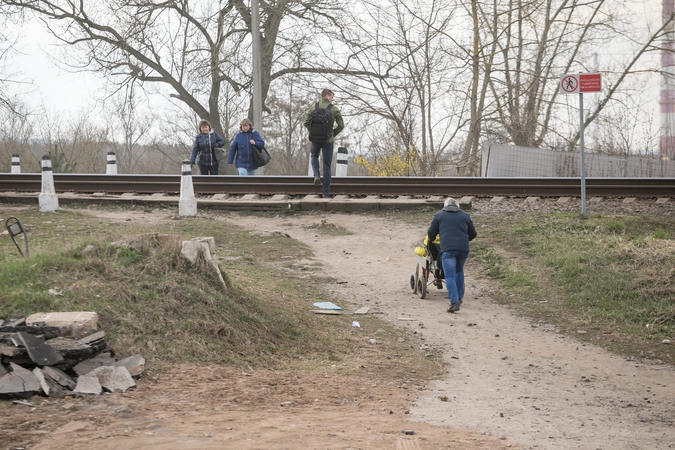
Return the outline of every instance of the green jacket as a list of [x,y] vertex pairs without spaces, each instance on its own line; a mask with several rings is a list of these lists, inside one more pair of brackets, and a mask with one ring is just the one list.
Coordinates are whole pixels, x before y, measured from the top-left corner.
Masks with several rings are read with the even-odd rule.
[[[334,104],[330,110],[334,123],[338,125],[333,131],[333,137],[327,141],[329,143],[334,143],[335,138],[344,128],[344,124],[342,116],[340,111]],[[308,127],[309,117],[310,113],[314,110],[315,106],[315,102],[308,110],[305,116],[303,124],[306,128]],[[319,103],[319,108],[323,109],[327,108],[330,103],[328,100],[322,98]]]

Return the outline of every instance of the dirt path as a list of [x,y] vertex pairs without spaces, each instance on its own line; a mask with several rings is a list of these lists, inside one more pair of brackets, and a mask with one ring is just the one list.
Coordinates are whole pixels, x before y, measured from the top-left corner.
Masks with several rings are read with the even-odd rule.
[[[449,373],[447,379],[435,383],[415,399],[410,414],[414,419],[428,423],[454,427],[519,443],[527,448],[565,449],[570,448],[599,449],[658,449],[675,448],[675,371],[668,365],[645,364],[615,356],[603,350],[557,334],[552,327],[527,322],[491,300],[487,284],[472,277],[470,260],[467,269],[467,291],[461,311],[455,314],[446,313],[447,302],[446,291],[432,288],[424,301],[410,292],[407,281],[415,266],[413,247],[426,231],[368,216],[331,214],[323,217],[327,222],[343,226],[353,234],[346,236],[332,236],[306,227],[310,224],[320,222],[321,216],[308,216],[270,220],[241,216],[233,220],[236,225],[283,231],[311,246],[329,275],[348,283],[335,284],[330,290],[339,298],[381,310],[390,321],[417,331],[429,345],[443,349]],[[440,401],[440,396],[447,396],[449,401]],[[414,318],[404,322],[401,317]]]
[[[412,249],[425,230],[372,217],[337,214],[271,218],[252,217],[231,213],[208,213],[214,219],[257,230],[282,231],[312,247],[326,274],[340,281],[327,287],[344,306],[371,306],[390,321],[420,334],[430,346],[442,349],[448,372],[447,379],[428,385],[424,391],[377,385],[365,377],[344,377],[328,371],[323,375],[275,371],[258,371],[248,376],[232,369],[183,366],[159,376],[151,374],[140,381],[137,391],[71,400],[40,399],[35,408],[15,405],[0,411],[0,447],[41,449],[235,449],[464,449],[675,449],[675,371],[667,365],[647,365],[610,355],[605,351],[556,334],[553,328],[524,321],[491,300],[488,284],[473,277],[470,259],[467,268],[467,293],[460,313],[446,314],[446,291],[433,288],[423,301],[409,291],[408,279],[416,264]],[[148,213],[91,211],[102,220],[160,222],[171,220],[165,212]],[[307,226],[324,220],[344,227],[353,234],[319,233]],[[410,428],[415,435],[402,434]]]

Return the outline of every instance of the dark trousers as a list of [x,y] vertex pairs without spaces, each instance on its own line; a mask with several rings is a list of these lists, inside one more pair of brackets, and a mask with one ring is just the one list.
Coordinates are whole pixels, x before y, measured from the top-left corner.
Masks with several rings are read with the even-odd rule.
[[[310,150],[310,157],[313,173],[314,171],[314,176],[322,176],[322,196],[325,198],[329,197],[330,193],[331,173],[331,168],[333,156],[334,143],[311,143]],[[323,177],[321,174],[319,167],[319,153],[322,152],[323,166]]]
[[215,163],[214,165],[210,166],[200,165],[198,164],[199,169],[201,175],[218,175],[219,163]]

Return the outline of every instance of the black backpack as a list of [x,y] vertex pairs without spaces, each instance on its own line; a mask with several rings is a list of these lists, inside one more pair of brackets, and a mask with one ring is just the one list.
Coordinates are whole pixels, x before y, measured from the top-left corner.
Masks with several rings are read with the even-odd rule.
[[325,143],[333,137],[333,118],[330,109],[334,105],[330,104],[324,109],[319,109],[319,103],[317,102],[313,111],[309,115],[308,119],[309,141],[313,143]]

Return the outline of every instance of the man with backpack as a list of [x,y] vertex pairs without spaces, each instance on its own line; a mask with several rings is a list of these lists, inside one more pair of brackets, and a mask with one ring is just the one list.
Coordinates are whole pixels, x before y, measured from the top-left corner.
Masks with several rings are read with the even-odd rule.
[[[344,128],[343,120],[340,112],[338,108],[332,104],[334,93],[328,89],[324,89],[321,93],[321,100],[312,106],[308,111],[305,117],[304,126],[309,130],[310,152],[310,159],[313,172],[315,185],[322,185],[322,198],[330,198],[331,166],[333,157],[334,143],[335,136]],[[323,180],[321,177],[321,173],[319,169],[319,153],[322,152],[323,166]],[[333,124],[338,124],[335,128]]]

